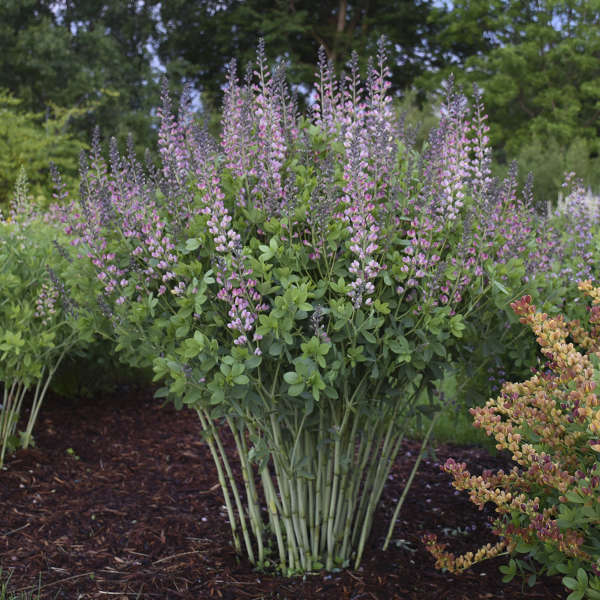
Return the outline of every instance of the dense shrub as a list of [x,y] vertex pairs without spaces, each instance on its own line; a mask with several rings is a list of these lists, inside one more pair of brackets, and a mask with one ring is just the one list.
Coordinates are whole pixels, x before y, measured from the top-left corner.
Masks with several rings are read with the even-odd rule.
[[[524,196],[529,198],[529,202],[513,201],[505,209],[505,216],[500,217],[501,209],[496,207],[492,225],[487,224],[491,220],[479,217],[485,231],[499,224],[504,230],[501,234],[508,244],[517,242],[517,251],[525,254],[523,263],[511,262],[501,253],[493,257],[497,278],[514,293],[529,294],[540,309],[554,316],[561,313],[571,320],[586,317],[584,308],[576,292],[576,282],[588,279],[598,282],[600,263],[595,260],[600,229],[598,215],[590,212],[585,203],[586,192],[581,182],[571,173],[566,176],[563,186],[566,193],[564,210],[540,215],[528,189],[524,189]],[[467,321],[462,344],[455,355],[461,402],[464,408],[480,405],[497,392],[504,381],[517,380],[527,377],[531,367],[536,365],[540,357],[535,337],[530,331],[520,325],[509,305],[506,295],[496,286]],[[538,257],[531,261],[531,252]]]
[[[33,429],[43,401],[55,373],[67,353],[76,345],[91,339],[94,326],[70,293],[65,277],[71,258],[56,241],[57,229],[28,215],[27,185],[22,175],[11,209],[11,222],[5,221],[0,217],[0,286],[2,293],[0,304],[0,447],[0,466],[3,462],[6,451],[11,451],[20,446],[27,448],[33,441]],[[29,411],[24,431],[17,430],[22,410],[26,406]]]
[[[281,68],[270,73],[260,47],[253,77],[240,84],[231,65],[225,97],[220,145],[195,125],[185,97],[176,119],[165,87],[159,136],[160,167],[142,168],[130,145],[124,157],[112,140],[108,164],[102,157],[98,135],[81,172],[81,198],[60,216],[82,259],[77,272],[90,282],[89,298],[102,291],[97,304],[109,322],[123,360],[140,367],[153,366],[157,379],[166,382],[158,394],[195,410],[216,463],[236,547],[258,565],[275,564],[288,573],[360,563],[378,500],[422,390],[431,393],[458,351],[463,334],[481,322],[480,307],[497,322],[496,310],[551,270],[552,239],[539,240],[528,196],[518,196],[514,172],[502,185],[492,181],[485,115],[478,99],[471,117],[467,101],[449,85],[440,123],[421,155],[413,150],[390,106],[383,41],[363,83],[354,56],[345,80],[339,83],[322,53],[311,117],[298,117]],[[224,423],[231,429],[244,475],[244,490],[238,489],[219,435]]]
[[505,383],[501,395],[488,401],[484,407],[472,409],[474,424],[496,439],[498,449],[510,451],[517,465],[509,472],[485,472],[480,476],[471,476],[465,465],[449,459],[443,468],[453,475],[455,488],[469,491],[471,500],[481,508],[488,502],[496,503],[495,533],[500,536],[500,542],[458,558],[446,552],[433,535],[425,540],[437,560],[437,566],[459,572],[474,563],[506,551],[512,557],[505,571],[509,580],[518,570],[531,575],[530,563],[539,565],[541,573],[564,574],[563,582],[570,591],[569,599],[600,598],[600,539],[597,525],[600,518],[600,464],[597,459],[600,448],[600,403],[595,391],[599,376],[600,356],[600,288],[593,288],[588,280],[578,287],[594,299],[589,315],[589,329],[584,328],[579,320],[566,321],[561,315],[553,317],[537,311],[528,295],[511,305],[521,322],[531,328],[547,361],[545,365],[524,383]]

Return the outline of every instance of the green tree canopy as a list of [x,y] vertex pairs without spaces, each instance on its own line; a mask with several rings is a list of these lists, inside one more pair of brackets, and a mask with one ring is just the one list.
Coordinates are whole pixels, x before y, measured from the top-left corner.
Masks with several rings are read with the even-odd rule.
[[318,47],[322,45],[339,71],[349,59],[353,49],[362,57],[375,53],[376,39],[383,34],[392,42],[390,46],[393,68],[393,84],[397,90],[406,87],[431,64],[438,64],[432,49],[436,24],[430,17],[432,6],[431,0],[396,0],[392,2],[380,0],[327,0],[316,3],[309,0],[277,0],[267,3],[257,0],[192,1],[188,0],[172,0],[161,3],[160,12],[163,31],[159,38],[158,51],[169,72],[179,79],[193,83],[210,105],[220,99],[221,87],[225,80],[225,65],[234,57],[243,71],[247,63],[254,61],[258,37],[264,37],[269,58],[290,63],[289,78],[293,84],[313,84]]
[[[450,71],[454,71],[457,81],[467,87],[474,83],[481,87],[491,126],[492,144],[501,163],[520,157],[532,165],[531,149],[542,150],[539,162],[549,162],[541,157],[552,150],[554,163],[567,169],[578,156],[580,171],[590,185],[600,185],[600,175],[593,173],[600,146],[600,0],[541,0],[522,2],[511,0],[456,0],[451,13],[439,17],[443,27],[437,38],[441,46],[450,47],[452,39],[472,39],[477,31],[482,41],[480,47],[464,60],[464,67],[450,64],[439,72],[421,78],[419,82],[433,89]],[[562,173],[555,173],[553,178],[562,177]]]
[[88,140],[94,125],[121,137],[132,130],[140,145],[149,144],[152,138],[150,127],[150,110],[158,103],[158,86],[151,62],[152,54],[149,43],[155,33],[154,9],[157,2],[120,0],[97,2],[90,0],[3,0],[0,5],[0,88],[7,89],[22,101],[23,108],[35,112],[44,111],[51,102],[58,106],[75,107],[93,103],[96,109],[71,120],[70,126]]
[[50,113],[35,113],[23,110],[21,101],[0,90],[0,207],[5,207],[12,195],[20,169],[25,169],[37,205],[45,205],[51,200],[52,186],[49,163],[53,162],[62,173],[64,182],[72,192],[77,188],[78,153],[86,146],[67,132],[67,122],[82,110],[72,109],[68,110],[56,108]]
[[[268,58],[289,63],[289,78],[302,97],[313,81],[318,48],[321,44],[340,72],[354,49],[363,58],[375,53],[375,42],[382,33],[388,38],[394,90],[404,94],[407,89],[421,108],[427,91],[434,92],[451,71],[467,90],[475,82],[483,89],[496,156],[502,168],[515,158],[542,177],[549,171],[554,175],[547,193],[554,193],[562,168],[570,169],[573,161],[588,183],[600,187],[598,164],[600,129],[600,0],[456,0],[444,3],[436,0],[324,0],[317,3],[307,0],[106,0],[3,0],[0,4],[0,87],[21,100],[21,111],[42,114],[49,106],[94,107],[72,113],[65,126],[82,140],[89,140],[95,124],[106,134],[122,139],[132,131],[138,152],[155,143],[154,109],[159,103],[159,60],[166,67],[172,89],[189,82],[200,96],[207,112],[220,106],[227,62],[237,59],[240,75],[254,58],[259,36],[265,39]],[[553,157],[536,158],[539,147]]]

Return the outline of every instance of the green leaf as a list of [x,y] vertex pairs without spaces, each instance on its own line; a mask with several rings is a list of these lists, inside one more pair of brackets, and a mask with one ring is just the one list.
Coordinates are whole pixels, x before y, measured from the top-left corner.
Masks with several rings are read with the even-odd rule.
[[584,504],[586,500],[580,495],[575,491],[570,490],[572,491],[568,491],[565,495],[567,499],[571,502],[579,504]]
[[154,394],[154,398],[165,398],[169,395],[169,391],[168,387],[160,387]]
[[339,395],[336,389],[330,386],[327,386],[324,391],[325,395],[329,398],[334,399],[338,399]]
[[261,262],[265,262],[271,259],[274,255],[273,251],[267,246],[263,245],[260,245],[259,248],[262,252],[259,256],[259,259]]
[[207,340],[206,336],[199,331],[195,331],[194,334],[193,339],[196,341],[200,348],[204,348],[205,344]]
[[463,322],[463,318],[461,314],[458,314],[450,319],[450,326],[451,332],[455,337],[460,338],[463,336],[463,330],[467,327]]
[[189,325],[183,325],[179,327],[176,330],[175,334],[177,338],[181,338],[185,337],[188,333],[190,328]]
[[408,353],[409,349],[409,344],[406,338],[402,336],[398,336],[391,339],[387,342],[388,347],[396,354],[404,354]]
[[534,545],[525,543],[526,542],[520,541],[519,541],[515,548],[516,552],[524,554],[526,554],[534,550]]
[[333,327],[334,331],[338,331],[344,328],[347,324],[348,323],[347,319],[339,319],[334,322]]
[[183,398],[183,404],[187,405],[191,405],[195,404],[202,398],[202,394],[200,390],[195,389],[187,392]]
[[368,343],[375,344],[376,342],[376,337],[370,332],[366,330],[360,331],[362,335]]
[[574,590],[578,588],[579,584],[577,580],[571,577],[564,577],[562,580],[563,585],[569,589]]
[[496,280],[495,279],[492,283],[492,285],[506,295],[509,295],[509,291],[506,288],[506,287]]
[[240,375],[244,372],[244,365],[240,363],[236,363],[232,365],[231,374],[232,377],[236,377]]
[[297,372],[293,371],[290,371],[285,373],[283,377],[284,381],[289,384],[292,385],[297,383],[301,379]]
[[190,252],[195,250],[199,248],[200,246],[200,240],[193,238],[192,239],[188,239],[186,242],[186,250]]
[[349,292],[349,286],[347,285],[342,277],[338,277],[337,283],[330,280],[330,286],[331,290],[337,293],[345,295]]
[[509,564],[507,565],[503,565],[499,567],[500,572],[505,574],[502,580],[505,583],[510,582],[515,576],[517,571],[517,567],[515,559],[510,559]]
[[318,350],[319,353],[324,356],[328,354],[328,353],[331,348],[331,343],[326,342],[328,343],[321,343]]
[[305,384],[303,383],[297,383],[299,384],[292,385],[289,387],[288,392],[289,395],[294,397],[299,395],[303,392],[305,388]]
[[283,349],[283,345],[279,342],[275,341],[269,346],[268,351],[269,355],[274,356],[279,356]]
[[217,405],[223,403],[225,399],[225,395],[223,390],[221,389],[217,389],[212,393],[210,403],[213,405]]
[[398,356],[397,361],[396,361],[398,364],[409,363],[411,362],[413,357],[411,353],[405,353],[407,354],[402,354]]
[[442,344],[437,342],[433,342],[432,341],[431,346],[436,355],[440,356],[444,358],[447,354],[446,347]]
[[223,362],[221,362],[221,364],[219,365],[220,371],[224,374],[222,375],[229,376],[231,373],[231,367],[227,364]]
[[249,371],[254,369],[260,365],[262,361],[262,356],[256,355],[251,355],[245,362],[246,367]]
[[384,315],[388,315],[391,311],[389,307],[388,303],[383,303],[378,299],[376,299],[373,303],[373,305],[376,311]]

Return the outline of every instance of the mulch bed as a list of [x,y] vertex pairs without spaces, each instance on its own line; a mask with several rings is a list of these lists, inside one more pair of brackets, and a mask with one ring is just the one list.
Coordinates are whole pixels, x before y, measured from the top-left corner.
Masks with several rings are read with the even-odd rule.
[[501,583],[500,560],[488,561],[459,576],[435,571],[433,561],[419,541],[424,532],[434,532],[458,554],[492,540],[486,514],[477,510],[462,493],[455,492],[438,463],[450,456],[467,462],[472,470],[507,467],[506,457],[493,457],[479,448],[440,446],[435,457],[423,462],[403,509],[391,548],[385,553],[380,550],[387,524],[419,446],[407,442],[387,487],[360,570],[313,574],[300,578],[287,578],[256,571],[233,551],[216,474],[208,449],[200,438],[198,421],[193,413],[160,406],[150,392],[125,388],[112,397],[78,401],[49,398],[37,426],[37,448],[21,451],[7,460],[7,468],[0,472],[0,568],[13,571],[10,588],[17,590],[35,586],[41,577],[41,598],[77,598],[242,599],[364,599],[467,600],[504,598],[549,600],[566,597],[559,578],[547,578],[532,588],[522,587],[520,582]]

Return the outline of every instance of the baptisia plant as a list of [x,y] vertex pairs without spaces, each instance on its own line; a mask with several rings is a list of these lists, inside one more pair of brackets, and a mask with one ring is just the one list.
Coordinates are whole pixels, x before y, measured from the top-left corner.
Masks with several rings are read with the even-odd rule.
[[[469,121],[466,99],[449,89],[440,124],[422,158],[405,141],[390,105],[388,71],[383,40],[363,82],[354,55],[341,82],[321,51],[311,115],[300,117],[288,92],[282,67],[269,71],[261,43],[255,68],[241,84],[231,63],[225,93],[220,144],[195,125],[185,97],[176,119],[165,87],[159,135],[160,167],[143,170],[131,150],[123,157],[113,140],[107,165],[95,139],[90,159],[82,161],[82,194],[77,216],[74,208],[63,217],[82,258],[88,258],[101,288],[100,307],[111,321],[122,356],[138,365],[153,365],[157,380],[166,382],[157,395],[195,409],[218,471],[235,547],[257,565],[277,565],[285,574],[360,564],[377,505],[420,393],[434,388],[465,326],[464,320],[493,282],[489,257],[481,256],[476,245],[466,254],[463,241],[473,234],[464,217],[472,212],[476,191],[488,184],[489,162],[485,139]],[[239,487],[221,436],[228,426],[236,446],[244,484]],[[385,544],[389,542],[397,510]]]
[[[593,257],[600,224],[597,214],[590,211],[585,202],[586,191],[581,182],[575,179],[574,173],[568,173],[563,184],[566,194],[564,209],[541,214],[533,201],[531,179],[520,195],[516,192],[516,165],[501,186],[488,186],[473,220],[474,238],[472,243],[484,248],[483,252],[492,259],[497,282],[475,312],[470,315],[460,346],[455,353],[461,402],[468,407],[485,403],[489,397],[497,395],[503,381],[520,380],[527,377],[538,356],[538,345],[530,329],[522,327],[507,301],[507,295],[500,289],[504,286],[519,297],[528,294],[541,310],[551,315],[563,314],[569,320],[585,317],[585,309],[574,283],[584,279],[598,280],[599,268]],[[522,260],[514,261],[514,256],[523,256]]]
[[[3,295],[0,305],[0,467],[7,453],[19,447],[27,448],[33,442],[33,431],[40,409],[53,377],[66,354],[77,344],[82,344],[91,329],[84,324],[81,312],[65,287],[63,272],[67,269],[69,257],[65,251],[62,256],[55,248],[57,232],[55,227],[44,223],[34,214],[29,200],[26,176],[23,170],[18,179],[15,196],[10,206],[10,217],[6,220],[0,219],[0,285]],[[23,408],[29,408],[23,431],[17,430]]]
[[434,535],[428,535],[425,540],[439,567],[455,572],[464,570],[474,563],[499,555],[508,554],[511,558],[507,566],[502,567],[507,582],[518,572],[529,575],[530,585],[535,582],[536,572],[564,575],[563,583],[570,591],[569,600],[600,599],[600,464],[597,459],[600,448],[600,404],[596,390],[600,363],[600,290],[587,281],[578,287],[594,300],[589,315],[589,329],[584,328],[578,319],[571,321],[537,312],[528,295],[512,305],[513,310],[534,333],[547,361],[544,367],[523,383],[505,383],[498,398],[489,400],[485,406],[473,409],[474,424],[496,439],[498,449],[510,451],[517,465],[509,472],[485,472],[479,476],[471,475],[464,464],[449,459],[443,469],[452,475],[456,489],[469,491],[470,499],[481,508],[489,501],[496,505],[495,533],[501,538],[499,542],[459,557],[445,551],[445,544],[440,544]]

